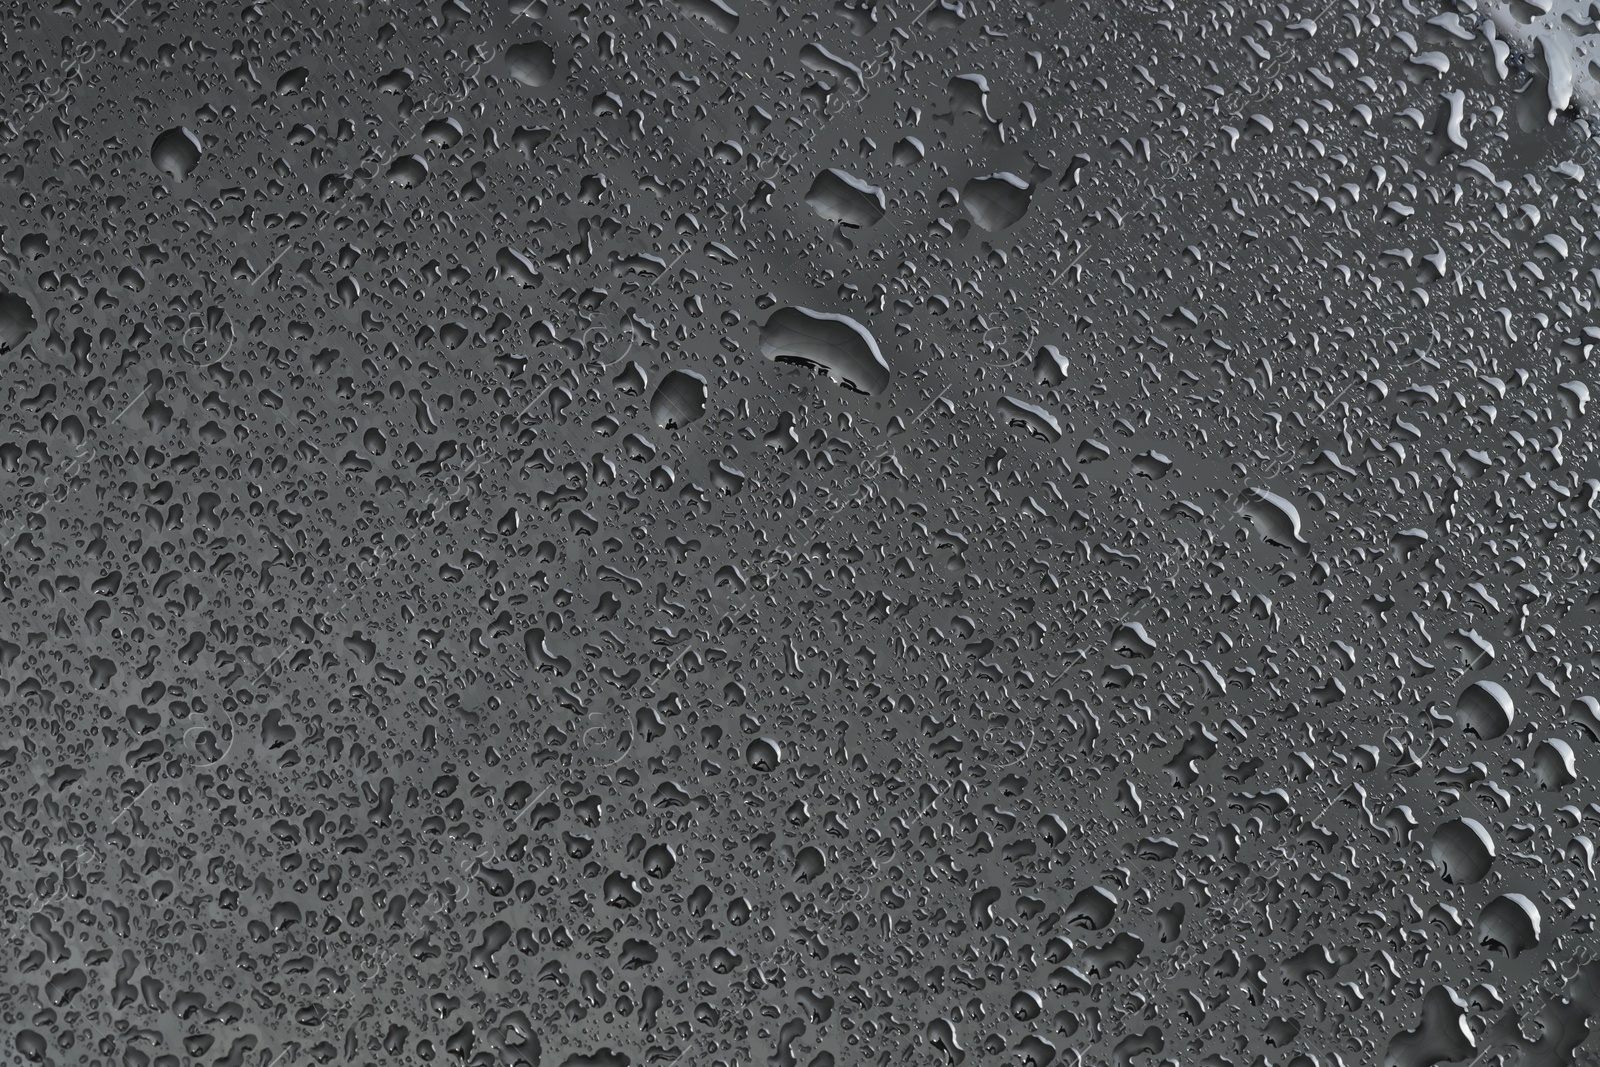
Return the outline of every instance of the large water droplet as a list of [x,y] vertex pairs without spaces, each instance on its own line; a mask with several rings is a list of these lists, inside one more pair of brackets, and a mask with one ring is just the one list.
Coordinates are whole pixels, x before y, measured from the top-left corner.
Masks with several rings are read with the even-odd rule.
[[871,394],[881,393],[890,381],[891,371],[875,340],[865,327],[849,316],[811,311],[805,307],[792,306],[775,310],[761,330],[759,341],[762,353],[775,361],[793,363],[826,372],[834,381],[860,392]]

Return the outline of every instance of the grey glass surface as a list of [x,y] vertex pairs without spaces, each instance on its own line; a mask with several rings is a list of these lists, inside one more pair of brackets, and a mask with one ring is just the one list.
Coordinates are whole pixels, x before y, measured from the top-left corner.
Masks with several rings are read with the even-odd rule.
[[1600,479],[1594,405],[1600,253],[1594,4],[955,2],[254,2],[8,4],[0,21],[0,710],[3,1062],[130,1067],[459,1064],[469,1067],[836,1067],[979,1063],[1233,1067],[1600,1063],[1600,951],[1594,871],[1600,756]]

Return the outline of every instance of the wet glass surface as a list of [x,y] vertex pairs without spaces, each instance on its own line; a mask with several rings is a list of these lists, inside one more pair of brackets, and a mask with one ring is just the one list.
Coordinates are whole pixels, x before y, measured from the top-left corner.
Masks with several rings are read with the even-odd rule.
[[68,0],[6,7],[0,26],[0,739],[3,1062],[131,1067],[447,1064],[469,1067],[837,1067],[979,1063],[1233,1067],[1600,1063],[1600,950],[1593,857],[1600,824],[1600,478],[1593,399],[1600,257],[1594,4],[1114,3],[1022,0],[240,3]]

